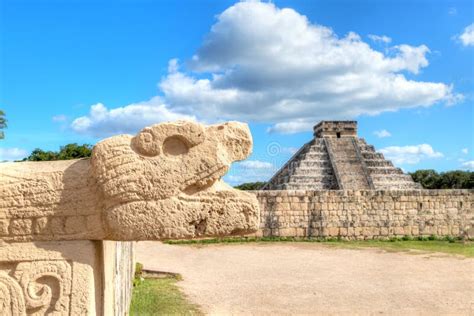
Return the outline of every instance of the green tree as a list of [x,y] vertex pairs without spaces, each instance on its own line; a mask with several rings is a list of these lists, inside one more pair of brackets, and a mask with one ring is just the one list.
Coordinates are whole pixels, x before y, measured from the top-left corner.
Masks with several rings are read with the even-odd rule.
[[29,156],[23,159],[25,162],[25,160],[30,161],[46,161],[57,160],[57,153],[52,151],[45,151],[39,148],[37,148],[33,150]]
[[237,189],[244,190],[258,190],[262,188],[266,183],[267,182],[251,182],[247,183],[244,183],[234,187]]
[[441,172],[441,176],[439,188],[442,189],[453,189],[472,188],[472,182],[469,184],[472,172],[456,170],[454,171],[450,171],[442,173]]
[[426,189],[437,189],[439,186],[440,176],[435,170],[429,169],[427,170],[418,170],[410,174],[412,177],[414,181],[419,183]]
[[426,189],[470,189],[474,188],[474,172],[470,171],[465,171],[457,170],[439,173],[439,174],[434,170],[419,170],[410,174],[415,182],[419,183]]
[[88,144],[79,145],[75,143],[71,143],[73,144],[68,144],[64,146],[60,147],[60,151],[59,151],[57,160],[62,160],[75,159],[87,157],[90,157],[92,152],[92,146]]
[[78,145],[77,143],[73,143],[60,147],[60,152],[50,151],[45,151],[38,148],[33,150],[29,156],[23,160],[26,161],[42,161],[63,160],[76,159],[81,158],[90,157],[92,152],[92,146],[88,144]]
[[5,117],[5,112],[2,110],[0,110],[0,140],[4,138],[4,132],[2,131],[1,130],[5,129],[7,126],[7,121]]

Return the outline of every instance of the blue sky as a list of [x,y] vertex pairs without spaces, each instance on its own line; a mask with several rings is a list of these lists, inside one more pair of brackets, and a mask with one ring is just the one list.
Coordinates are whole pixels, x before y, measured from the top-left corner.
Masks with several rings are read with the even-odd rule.
[[54,150],[67,143],[91,143],[115,133],[133,133],[154,122],[188,118],[209,123],[225,120],[241,120],[249,123],[254,137],[254,152],[247,162],[236,164],[225,179],[234,184],[247,181],[266,180],[304,143],[312,138],[311,126],[323,119],[358,119],[359,134],[406,171],[429,168],[439,171],[474,168],[473,104],[474,70],[474,10],[472,1],[310,1],[241,2],[227,1],[44,1],[3,0],[1,5],[0,108],[6,112],[9,123],[5,139],[0,142],[0,160],[21,159],[35,148]]

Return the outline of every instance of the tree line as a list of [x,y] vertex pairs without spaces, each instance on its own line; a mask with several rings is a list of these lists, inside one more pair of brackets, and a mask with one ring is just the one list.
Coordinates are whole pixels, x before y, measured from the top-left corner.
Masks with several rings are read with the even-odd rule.
[[45,161],[66,160],[82,158],[86,158],[91,156],[93,146],[89,144],[78,145],[77,143],[72,143],[60,147],[59,151],[45,151],[39,148],[34,149],[29,156],[20,161]]
[[426,189],[470,189],[474,188],[474,172],[470,171],[464,171],[458,170],[443,172],[439,173],[432,169],[428,169],[426,170],[418,170],[410,174],[414,181],[419,183]]

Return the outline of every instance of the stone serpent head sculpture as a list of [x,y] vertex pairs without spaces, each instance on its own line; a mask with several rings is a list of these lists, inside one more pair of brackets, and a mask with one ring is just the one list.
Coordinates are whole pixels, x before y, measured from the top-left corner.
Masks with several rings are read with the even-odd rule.
[[257,199],[251,194],[233,189],[220,180],[233,161],[245,159],[252,151],[252,139],[247,124],[232,122],[207,126],[195,122],[179,121],[158,124],[145,128],[136,135],[118,135],[104,140],[95,145],[90,159],[64,161],[0,163],[0,240],[11,241],[91,239],[132,240],[156,240],[174,238],[188,238],[249,233],[256,230],[259,222]]

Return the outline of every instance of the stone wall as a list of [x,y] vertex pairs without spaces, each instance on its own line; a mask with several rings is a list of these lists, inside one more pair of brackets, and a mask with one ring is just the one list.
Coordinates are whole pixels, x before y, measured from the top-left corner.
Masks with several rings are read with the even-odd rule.
[[261,225],[258,235],[262,236],[339,237],[346,239],[366,239],[408,236],[423,236],[436,235],[441,236],[474,237],[474,190],[396,190],[376,191],[372,190],[358,191],[301,191],[254,191],[260,204]]
[[130,303],[134,262],[133,242],[100,241],[76,240],[74,241],[0,242],[0,315],[123,315],[127,315]]
[[134,273],[135,271],[135,242],[119,241],[102,241],[103,257],[104,308],[104,315],[113,315],[117,316],[128,315],[132,294]]

